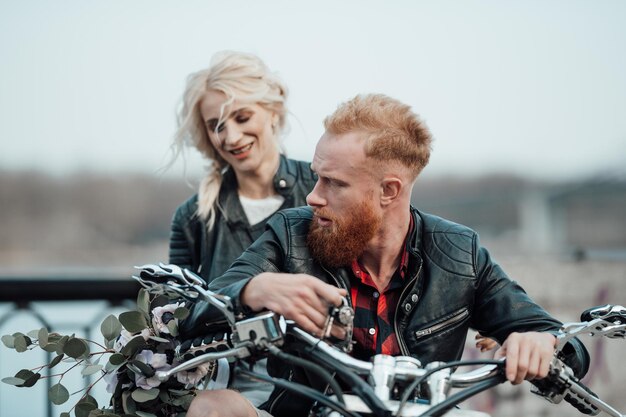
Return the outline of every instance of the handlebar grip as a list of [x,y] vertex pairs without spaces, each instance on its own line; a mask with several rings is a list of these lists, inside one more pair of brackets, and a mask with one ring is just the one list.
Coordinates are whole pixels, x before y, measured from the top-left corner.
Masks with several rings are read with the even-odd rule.
[[219,352],[227,350],[233,346],[230,339],[230,334],[226,333],[218,333],[216,334],[208,334],[203,337],[198,337],[194,339],[189,339],[181,343],[178,349],[178,357],[185,361],[187,361],[195,357],[212,352]]
[[[581,392],[573,389],[573,386],[567,388],[565,394],[564,399],[582,413],[589,415],[597,415],[600,411],[596,406],[585,400],[584,395],[580,396]],[[597,394],[596,394],[586,386],[580,382],[576,382],[575,385],[581,389],[585,391],[592,396],[598,398]]]
[[530,381],[535,386],[531,391],[536,394],[542,396],[552,403],[557,404],[564,399],[582,413],[590,415],[597,415],[601,410],[588,399],[592,397],[598,398],[598,396],[576,378],[572,370],[559,359],[555,357],[552,362],[548,376],[544,379]]

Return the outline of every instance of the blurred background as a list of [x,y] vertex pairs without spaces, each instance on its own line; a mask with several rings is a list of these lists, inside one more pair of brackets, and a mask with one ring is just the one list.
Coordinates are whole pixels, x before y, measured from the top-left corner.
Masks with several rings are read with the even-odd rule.
[[[0,335],[47,326],[62,332],[99,335],[100,319],[128,304],[117,294],[102,295],[102,301],[81,301],[77,293],[90,294],[100,281],[112,289],[128,281],[133,265],[166,261],[170,219],[176,206],[193,194],[205,167],[193,150],[165,170],[172,157],[169,148],[176,125],[175,117],[187,74],[206,67],[215,51],[230,49],[256,53],[290,86],[290,128],[283,141],[288,156],[309,161],[322,130],[321,120],[340,103],[359,93],[382,92],[410,104],[429,126],[435,138],[431,162],[415,186],[413,201],[417,207],[475,228],[496,259],[541,304],[562,321],[576,321],[581,310],[602,303],[626,304],[626,3],[622,1],[397,1],[384,4],[376,1],[190,1],[176,5],[166,1],[101,2],[33,0],[22,2],[0,0],[0,281]],[[623,389],[626,367],[618,357],[624,343],[587,341],[594,360],[586,382],[613,405],[626,409]],[[502,387],[474,401],[474,407],[500,416],[573,415],[572,408],[548,406],[530,395],[526,383],[520,387]],[[0,383],[0,417],[58,415],[74,402],[48,409],[45,384],[25,390]],[[1,346],[0,377],[11,376],[20,369],[45,363],[35,352],[18,354]],[[55,283],[58,292],[66,291],[66,301],[36,301],[31,283]],[[477,356],[469,335],[466,356]],[[106,403],[103,387],[97,386],[97,398]],[[48,287],[36,284],[42,294]]]

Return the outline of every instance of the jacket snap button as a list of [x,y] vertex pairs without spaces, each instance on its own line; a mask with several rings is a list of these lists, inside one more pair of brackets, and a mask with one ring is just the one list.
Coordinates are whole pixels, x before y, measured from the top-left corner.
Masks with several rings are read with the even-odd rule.
[[405,305],[405,309],[407,312],[411,310],[411,305],[410,303],[406,303]]
[[283,179],[279,180],[278,184],[280,188],[285,188],[287,186],[287,182]]
[[411,301],[413,302],[417,302],[418,301],[418,297],[417,294],[413,294],[411,297]]

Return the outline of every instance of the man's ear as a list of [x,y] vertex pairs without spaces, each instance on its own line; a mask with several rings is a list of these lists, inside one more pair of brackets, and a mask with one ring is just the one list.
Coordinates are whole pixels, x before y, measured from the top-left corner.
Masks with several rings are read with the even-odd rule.
[[403,187],[403,182],[400,178],[396,177],[388,177],[383,179],[381,183],[381,203],[383,206],[388,205],[395,201],[400,195]]

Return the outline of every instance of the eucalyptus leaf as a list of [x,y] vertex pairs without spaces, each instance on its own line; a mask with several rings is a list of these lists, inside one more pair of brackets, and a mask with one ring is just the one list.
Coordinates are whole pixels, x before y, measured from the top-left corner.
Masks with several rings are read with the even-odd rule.
[[27,349],[28,345],[27,340],[27,336],[26,336],[22,334],[18,334],[14,339],[14,347],[17,352],[25,352]]
[[[56,343],[50,343],[50,342],[44,346],[39,345],[41,346],[39,347],[45,351],[52,353],[57,353],[60,349],[59,350],[59,345]],[[58,354],[61,355],[63,354],[61,350],[61,353]]]
[[84,398],[79,401],[79,403],[85,402],[90,403],[96,406],[96,408],[98,407],[98,403],[96,399],[92,396],[90,395],[86,395]]
[[158,417],[154,414],[142,411],[135,411],[135,414],[139,416],[140,417]]
[[146,318],[141,312],[137,311],[130,311],[119,314],[119,320],[124,328],[131,333],[139,332],[147,328],[148,324]]
[[174,315],[174,317],[180,320],[182,320],[188,317],[190,313],[189,309],[188,309],[184,307],[179,307],[175,310]]
[[105,340],[113,340],[119,336],[122,330],[122,326],[118,318],[113,315],[110,315],[105,318],[100,327],[101,332]]
[[57,364],[61,362],[61,361],[64,357],[64,354],[59,354],[61,355],[57,355],[54,359],[53,357],[52,361],[49,363],[48,368],[51,368],[50,369],[57,365]]
[[113,365],[119,365],[125,362],[126,361],[126,357],[123,355],[119,353],[114,353],[116,354],[112,354],[109,358],[109,363],[111,363]]
[[25,382],[20,386],[27,387],[31,387],[35,385],[37,381],[41,378],[41,374],[39,373],[34,373],[32,376],[25,380]]
[[84,376],[88,376],[96,373],[102,370],[103,366],[101,365],[86,365],[80,373]]
[[135,373],[138,369],[141,374],[142,375],[148,378],[152,377],[155,373],[155,369],[151,366],[145,363],[138,360],[133,360],[129,362],[129,369],[132,365],[132,369]]
[[170,333],[173,337],[177,337],[178,335],[178,326],[175,320],[170,320],[166,325]]
[[42,328],[38,330],[37,337],[40,346],[44,346],[48,344],[49,334],[47,329],[46,328]]
[[136,410],[136,405],[135,401],[131,398],[131,392],[127,391],[123,391],[125,392],[122,392],[122,406],[125,413],[133,414]]
[[150,305],[151,312],[154,308],[158,307],[162,307],[170,303],[170,299],[167,297],[163,295],[159,295],[153,299]]
[[60,415],[60,417],[70,417],[70,413],[66,412],[62,412]]
[[[66,335],[63,335],[59,340],[55,342],[56,346],[56,352],[57,354],[61,354],[64,353],[64,347],[66,343],[70,340],[70,337]],[[46,350],[45,347],[44,350]]]
[[20,386],[25,382],[25,380],[21,378],[11,377],[6,377],[2,379],[2,383],[3,382],[11,385]]
[[143,288],[141,288],[138,293],[137,300],[137,306],[139,310],[147,316],[149,316],[150,308],[150,296],[147,290]]
[[[153,388],[149,390],[146,390],[139,388],[132,392],[131,396],[134,401],[141,403],[149,401],[154,399],[158,397],[159,393],[159,388]],[[134,412],[137,413],[138,411]]]
[[122,348],[120,353],[127,357],[135,356],[134,355],[140,347],[144,346],[146,342],[141,334],[134,337]]
[[14,341],[15,337],[11,335],[3,335],[1,338],[2,341],[5,346],[12,349],[14,348]]
[[58,384],[53,385],[48,392],[49,399],[53,404],[58,405],[65,403],[69,398],[69,391],[60,383],[56,383]]
[[73,338],[68,340],[65,344],[63,348],[63,352],[68,356],[76,359],[80,357],[85,354],[88,350],[84,342],[78,338]]
[[87,417],[89,416],[91,411],[97,409],[97,404],[89,403],[91,402],[82,401],[77,404],[76,405],[74,411],[76,417]]
[[16,378],[20,378],[26,381],[28,379],[32,377],[35,373],[27,369],[21,369],[14,375]]

